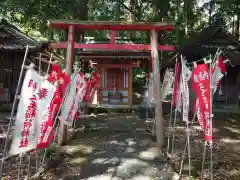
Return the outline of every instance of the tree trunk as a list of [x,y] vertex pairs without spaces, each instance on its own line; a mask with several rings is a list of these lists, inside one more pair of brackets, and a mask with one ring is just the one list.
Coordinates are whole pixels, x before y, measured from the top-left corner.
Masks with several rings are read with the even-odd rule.
[[231,21],[232,25],[232,35],[236,34],[235,33],[235,20],[233,15],[232,19],[232,23]]
[[189,10],[188,1],[186,0],[184,2],[183,12],[184,12],[185,29],[185,36],[188,36],[188,14],[189,16],[188,11]]
[[[157,45],[160,39],[161,42],[161,32],[157,32],[153,30],[152,32],[151,30],[151,45],[152,50],[151,54],[152,58],[152,70],[154,78],[154,92],[156,105],[155,110],[156,133],[157,143],[157,147],[159,151],[160,155],[162,152],[162,150],[164,142],[164,126],[162,112],[162,103],[160,100],[161,95],[160,88],[161,87],[160,74],[161,69],[159,59],[159,53],[157,49]],[[157,8],[154,4],[153,6],[153,13],[154,17],[159,17],[159,13],[158,6]],[[156,18],[153,19],[157,20]]]
[[[236,40],[239,40],[239,36],[240,26],[240,15],[238,12],[236,16],[235,27],[235,33],[234,33],[236,38],[238,39]],[[239,9],[238,10],[239,12]]]
[[[130,9],[134,12],[136,12],[137,0],[130,0]],[[137,21],[136,20],[136,19],[135,15],[131,12],[129,12],[130,21],[133,22]],[[133,39],[136,38],[136,31],[131,31],[130,33],[130,37]]]
[[[75,14],[73,16],[74,19],[77,20],[87,20],[88,16],[88,6],[89,0],[83,0],[85,1],[80,1],[78,5],[75,5],[79,7],[79,11]],[[71,75],[73,70],[73,66],[76,56],[76,50],[74,49],[72,53],[72,47],[70,48],[68,47],[66,55],[66,63],[65,68],[66,68],[69,75]],[[67,134],[68,128],[66,125],[64,125],[63,121],[60,122],[59,131],[59,137],[58,142],[59,140],[59,145],[63,145],[66,144],[68,133]],[[80,32],[78,30],[76,34],[75,29],[71,30],[74,32],[74,37],[71,38],[75,38],[75,42],[80,40],[80,37],[83,37],[84,31]]]

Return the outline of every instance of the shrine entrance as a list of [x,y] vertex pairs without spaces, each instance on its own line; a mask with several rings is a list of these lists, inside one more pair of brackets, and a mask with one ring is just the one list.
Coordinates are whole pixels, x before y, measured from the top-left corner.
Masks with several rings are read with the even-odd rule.
[[[133,69],[138,68],[143,64],[149,63],[151,59],[151,52],[144,52],[120,51],[102,50],[84,49],[83,51],[78,53],[79,60],[81,65],[84,64],[85,66],[87,61],[90,67],[93,67],[100,76],[101,80],[98,91],[95,93],[95,97],[90,105],[92,107],[96,106],[97,103],[103,106],[124,107],[130,106],[136,104],[133,97],[132,83],[133,77]],[[94,43],[98,43],[98,41],[94,41]]]
[[[91,66],[95,68],[97,72],[100,76],[101,82],[92,101],[88,106],[94,106],[98,104],[109,105],[113,106],[113,107],[122,105],[131,107],[134,104],[133,99],[132,85],[133,73],[133,68],[137,68],[142,64],[147,64],[152,66],[152,70],[155,75],[155,96],[159,91],[157,87],[160,82],[158,51],[175,51],[175,46],[167,45],[161,45],[157,43],[157,31],[170,31],[174,30],[174,26],[170,24],[160,23],[154,23],[138,22],[132,23],[110,22],[72,21],[50,20],[47,25],[54,28],[68,29],[68,40],[65,42],[53,43],[49,46],[52,48],[60,48],[67,49],[66,66],[70,73],[72,70],[74,55],[74,49],[82,49],[78,54],[79,63],[90,62]],[[75,32],[78,30],[82,31],[93,30],[110,30],[110,37],[107,43],[98,42],[96,41],[92,43],[87,42],[81,43],[77,43],[75,40]],[[118,39],[117,35],[118,31],[149,31],[150,33],[151,44],[136,44],[127,42],[121,43],[117,41]]]

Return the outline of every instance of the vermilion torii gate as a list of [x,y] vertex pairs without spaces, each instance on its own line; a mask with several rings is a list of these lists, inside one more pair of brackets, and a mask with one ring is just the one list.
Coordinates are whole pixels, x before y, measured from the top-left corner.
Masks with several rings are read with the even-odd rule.
[[[152,68],[154,79],[154,92],[156,100],[155,116],[156,124],[156,131],[158,146],[161,147],[163,143],[164,137],[164,128],[162,114],[162,104],[160,100],[160,81],[159,58],[159,51],[175,51],[175,46],[158,44],[157,39],[157,31],[172,31],[176,28],[173,25],[164,23],[150,22],[132,22],[98,21],[78,21],[56,20],[48,20],[48,26],[50,27],[62,29],[68,29],[68,40],[65,42],[53,43],[49,46],[52,48],[62,48],[67,49],[66,62],[66,71],[71,74],[73,65],[74,55],[74,49],[91,49],[114,50],[120,50],[143,51],[151,51],[152,63]],[[76,30],[84,31],[89,30],[111,30],[110,40],[110,44],[89,44],[77,43],[74,38]],[[117,44],[116,39],[117,31],[121,30],[128,31],[149,31],[150,33],[151,44]],[[61,123],[60,140],[60,145],[64,144],[66,136],[63,123]]]

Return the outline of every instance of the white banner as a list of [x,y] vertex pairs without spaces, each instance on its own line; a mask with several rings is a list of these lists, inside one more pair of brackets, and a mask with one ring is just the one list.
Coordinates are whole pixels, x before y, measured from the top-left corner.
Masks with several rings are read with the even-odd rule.
[[72,74],[71,78],[70,87],[68,92],[66,92],[66,97],[64,101],[62,106],[61,115],[59,117],[60,120],[65,122],[65,124],[68,118],[70,109],[71,109],[74,102],[74,100],[76,96],[76,87],[77,77],[76,79],[77,74],[76,72]]
[[184,60],[183,59],[182,57],[181,59],[182,69],[182,73],[180,74],[182,74],[181,78],[182,82],[182,87],[180,87],[182,90],[181,89],[182,95],[183,100],[182,98],[183,111],[183,121],[188,123],[189,122],[188,118],[189,106],[189,92],[188,81],[191,77],[191,72],[186,65]]
[[212,86],[214,87],[213,91],[213,95],[215,93],[218,87],[218,84],[219,82],[222,78],[224,76],[221,72],[221,68],[217,65],[215,69],[214,70],[212,77]]
[[182,80],[182,73],[180,76],[179,87],[179,89],[177,93],[177,96],[176,109],[178,112],[181,112],[182,102],[182,97],[183,91],[182,87],[183,89]]
[[83,74],[79,73],[77,73],[77,75],[75,77],[76,81],[72,81],[76,83],[76,85],[74,85],[76,94],[75,94],[73,103],[70,110],[69,111],[68,117],[65,121],[65,124],[69,126],[72,126],[74,120],[75,114],[76,114],[78,110],[79,104],[83,99],[84,95],[86,94],[87,82],[86,82]]
[[32,69],[28,69],[30,70],[27,70],[25,78],[22,86],[21,97],[20,101],[19,101],[17,113],[16,117],[16,121],[12,142],[9,153],[9,156],[16,155],[22,153],[27,152],[36,148],[38,141],[38,140],[40,133],[40,123],[37,118],[37,97],[36,90],[39,83],[41,82],[42,78],[37,72]]
[[45,143],[45,142],[48,138],[49,137],[44,135],[48,134],[50,134],[46,131],[53,127],[49,127],[48,124],[50,125],[49,121],[52,121],[52,110],[53,106],[51,106],[51,103],[54,96],[56,90],[55,86],[50,83],[49,81],[45,80],[41,82],[38,88],[39,89],[37,95],[38,95],[37,112],[38,112],[37,115],[38,119],[41,121],[40,130],[40,134],[38,144]]
[[[191,77],[191,72],[187,66],[186,65],[183,59],[181,57],[181,66],[182,66],[180,78],[179,85],[179,89],[177,95],[176,110],[179,110],[177,111],[181,112],[181,109],[183,104],[184,96],[183,98],[184,91],[185,86],[186,88],[186,84],[187,84],[187,88],[188,88],[188,84],[186,83],[185,82],[185,81],[188,82]],[[185,80],[184,82],[183,78],[183,76]],[[188,93],[189,95],[189,90]]]
[[167,95],[171,94],[173,91],[173,89],[171,89],[173,84],[174,77],[174,73],[173,70],[169,69],[167,69],[165,74],[164,77],[162,89],[161,93],[162,99],[163,100],[165,99]]

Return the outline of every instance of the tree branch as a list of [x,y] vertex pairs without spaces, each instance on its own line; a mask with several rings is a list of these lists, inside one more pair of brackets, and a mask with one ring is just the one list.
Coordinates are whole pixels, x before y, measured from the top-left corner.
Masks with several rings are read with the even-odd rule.
[[138,19],[139,19],[136,12],[135,12],[124,4],[123,2],[119,1],[118,2],[119,4],[127,10]]

